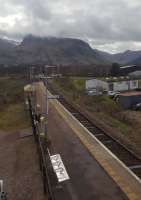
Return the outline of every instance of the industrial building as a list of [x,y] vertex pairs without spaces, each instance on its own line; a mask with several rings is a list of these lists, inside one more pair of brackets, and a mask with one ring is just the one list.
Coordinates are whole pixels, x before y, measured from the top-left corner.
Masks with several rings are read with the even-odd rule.
[[120,91],[124,91],[133,90],[139,88],[139,81],[137,80],[130,80],[129,77],[117,77],[119,78],[114,77],[112,78],[107,78],[100,80],[102,79],[95,79],[87,80],[86,83],[86,89],[87,91],[91,90],[102,91],[116,91],[114,92]]
[[127,109],[130,108],[131,108],[135,105],[139,103],[141,103],[141,91],[128,91],[130,92],[125,92],[120,94],[118,98],[118,104],[119,102],[121,106]]
[[120,75],[123,75],[124,76],[135,71],[141,71],[141,67],[140,66],[132,65],[128,65],[120,67]]
[[135,71],[133,72],[128,74],[128,76],[131,78],[133,78],[136,79],[134,78],[138,79],[136,78],[141,79],[141,71]]

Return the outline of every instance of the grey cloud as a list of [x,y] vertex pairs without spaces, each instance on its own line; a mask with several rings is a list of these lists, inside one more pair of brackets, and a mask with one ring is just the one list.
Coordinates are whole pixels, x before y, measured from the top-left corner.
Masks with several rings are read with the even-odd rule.
[[[141,9],[141,4],[140,0],[120,0],[116,1],[110,0],[60,0],[16,0],[0,0],[1,8],[2,12],[0,14],[0,36],[4,35],[13,37],[18,38],[22,37],[26,34],[31,33],[36,35],[47,36],[70,37],[74,37],[83,39],[87,41],[93,41],[90,45],[105,49],[115,51],[121,50],[129,47],[134,48],[139,48],[141,40],[141,26],[140,22],[141,16],[140,7]],[[7,23],[8,30],[4,28],[7,26],[5,21],[1,21],[2,17],[15,15],[16,15],[14,25],[10,27]],[[20,16],[18,19],[18,14]]]

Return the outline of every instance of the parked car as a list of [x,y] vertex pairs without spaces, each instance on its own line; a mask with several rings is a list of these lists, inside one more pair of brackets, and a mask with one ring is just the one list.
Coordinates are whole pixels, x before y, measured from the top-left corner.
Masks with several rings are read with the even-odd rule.
[[112,91],[108,91],[108,96],[111,98],[116,99],[117,95],[118,97],[120,93],[118,92]]
[[108,91],[108,96],[111,98],[113,98],[116,93],[113,91]]
[[115,100],[118,104],[119,101],[119,95],[118,95]]
[[120,93],[118,92],[114,95],[113,99],[116,101],[117,101],[118,97],[119,99]]
[[98,92],[94,89],[86,91],[86,94],[90,96],[96,95],[97,93]]
[[96,91],[91,90],[86,93],[90,96],[96,95]]
[[141,110],[141,103],[136,103],[138,104],[133,105],[133,108],[132,106],[133,110]]

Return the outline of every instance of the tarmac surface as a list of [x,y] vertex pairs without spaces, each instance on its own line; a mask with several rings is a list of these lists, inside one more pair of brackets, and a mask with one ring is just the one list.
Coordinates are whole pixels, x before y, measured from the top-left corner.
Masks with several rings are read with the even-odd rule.
[[49,134],[53,147],[53,153],[59,153],[61,156],[68,173],[70,180],[63,183],[65,196],[69,200],[95,200],[93,199],[100,200],[124,200],[128,199],[116,184],[107,174],[103,169],[97,162],[89,153],[85,147],[81,143],[79,139],[78,139],[70,128],[56,111],[51,105],[49,112],[49,122],[48,126]]

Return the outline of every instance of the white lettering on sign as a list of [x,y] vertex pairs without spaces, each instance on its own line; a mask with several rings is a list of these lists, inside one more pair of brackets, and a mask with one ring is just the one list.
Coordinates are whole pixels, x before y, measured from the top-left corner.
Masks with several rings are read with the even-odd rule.
[[61,182],[65,181],[69,179],[69,177],[64,165],[62,160],[60,154],[55,154],[57,155],[50,156],[52,165],[53,165],[53,168],[57,176],[59,182]]

